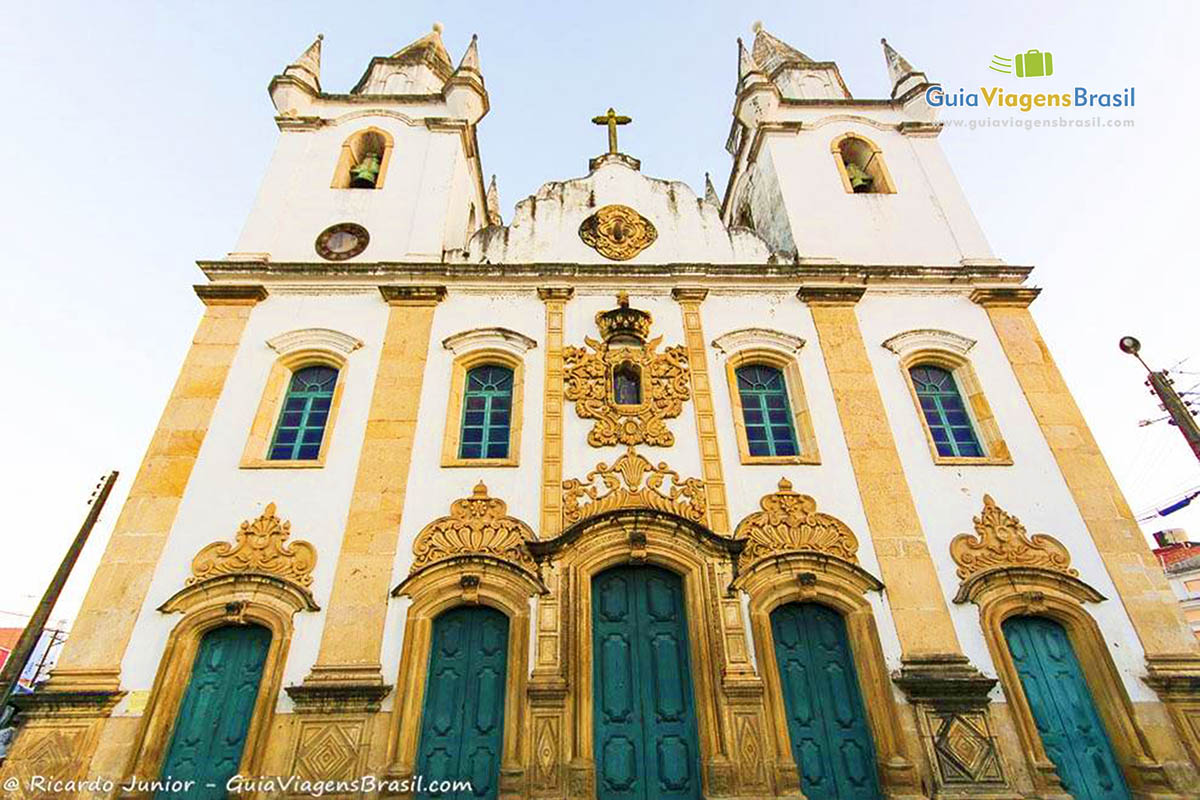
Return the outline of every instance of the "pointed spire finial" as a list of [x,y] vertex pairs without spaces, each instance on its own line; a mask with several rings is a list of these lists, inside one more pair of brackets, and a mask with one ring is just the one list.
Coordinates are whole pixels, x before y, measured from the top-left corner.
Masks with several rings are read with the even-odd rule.
[[489,225],[495,225],[499,226],[503,224],[501,214],[496,177],[493,173],[486,195],[486,211]]
[[739,91],[748,83],[756,80],[750,76],[756,76],[757,80],[766,81],[766,77],[750,51],[745,46],[740,36],[737,40],[738,48],[738,89]]
[[477,42],[478,38],[477,34],[473,34],[467,49],[464,54],[458,67],[458,71],[469,70],[479,72],[480,68]]
[[705,174],[705,201],[719,208],[721,204],[711,179],[710,175],[707,171]]
[[881,44],[883,48],[889,77],[892,87],[892,97],[895,98],[915,87],[929,82],[924,74],[915,68],[887,42],[886,38],[881,38]]
[[751,29],[753,33],[757,34],[763,30],[763,24],[761,20],[757,20],[752,24]]
[[316,38],[297,59],[286,67],[283,74],[293,76],[320,93],[320,87],[319,79],[320,73],[320,63],[323,34],[319,33]]
[[432,25],[432,31],[435,33],[440,35],[444,31],[444,26],[440,21],[435,21]]

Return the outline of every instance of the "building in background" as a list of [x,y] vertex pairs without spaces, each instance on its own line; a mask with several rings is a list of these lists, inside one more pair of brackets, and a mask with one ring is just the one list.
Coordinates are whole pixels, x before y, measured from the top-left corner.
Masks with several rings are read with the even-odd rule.
[[6,774],[147,779],[165,775],[221,786],[232,773],[346,781],[370,774],[404,797],[403,780],[470,780],[472,797],[535,798],[968,798],[1185,798],[1200,792],[1200,650],[1030,315],[1029,271],[993,254],[942,151],[928,77],[884,43],[889,97],[853,98],[834,62],[811,58],[759,26],[750,47],[740,44],[728,148],[733,166],[724,193],[650,176],[618,143],[624,118],[610,109],[585,176],[549,181],[504,223],[495,182],[487,183],[475,129],[490,107],[475,39],[455,67],[437,29],[390,56],[374,57],[349,91],[320,84],[320,40],[270,82],[280,140],[241,236],[228,257],[202,262],[204,317],[59,663],[46,686],[28,698]]
[[[39,682],[45,679],[55,664],[67,633],[59,628],[46,628],[35,646],[19,679],[19,691],[29,691]],[[4,666],[17,644],[24,628],[0,628],[0,669]]]
[[1158,559],[1167,577],[1168,582],[1182,606],[1184,615],[1194,634],[1200,637],[1200,544],[1190,542],[1185,531],[1181,529],[1169,529],[1153,534],[1158,546],[1153,552]]

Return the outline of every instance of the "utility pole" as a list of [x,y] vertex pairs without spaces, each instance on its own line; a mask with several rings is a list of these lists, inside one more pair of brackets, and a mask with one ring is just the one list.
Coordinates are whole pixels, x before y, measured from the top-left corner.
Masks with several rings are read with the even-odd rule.
[[45,592],[39,604],[22,633],[16,646],[0,672],[0,714],[3,713],[33,650],[40,638],[56,602],[94,526],[118,476],[118,471],[113,471],[98,484],[89,501],[91,507],[82,525]]
[[1179,429],[1198,460],[1200,460],[1200,427],[1192,413],[1173,386],[1173,381],[1168,375],[1168,370],[1154,371],[1146,364],[1139,354],[1141,344],[1135,337],[1125,336],[1120,339],[1119,346],[1122,351],[1136,357],[1148,373],[1147,383],[1159,398],[1163,407],[1169,415],[1173,424]]

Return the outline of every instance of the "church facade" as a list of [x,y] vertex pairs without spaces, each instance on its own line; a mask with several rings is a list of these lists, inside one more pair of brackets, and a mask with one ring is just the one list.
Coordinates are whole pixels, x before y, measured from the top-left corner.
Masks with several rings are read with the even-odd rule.
[[1030,270],[995,257],[940,149],[928,78],[884,42],[891,97],[854,99],[834,63],[810,58],[761,27],[741,45],[728,148],[734,164],[723,194],[649,176],[619,145],[621,116],[601,115],[610,143],[581,177],[547,183],[503,221],[494,180],[486,186],[475,130],[489,103],[474,39],[456,68],[435,30],[389,57],[376,57],[348,94],[321,88],[319,40],[270,83],[280,140],[235,252],[202,263],[200,327],[52,678],[23,702],[22,724],[3,776],[115,782],[79,796],[152,796],[159,778],[196,780],[191,797],[223,797],[231,779],[251,797],[372,796],[543,798],[1069,798],[1188,798],[1200,792],[1200,650],[1031,317]]

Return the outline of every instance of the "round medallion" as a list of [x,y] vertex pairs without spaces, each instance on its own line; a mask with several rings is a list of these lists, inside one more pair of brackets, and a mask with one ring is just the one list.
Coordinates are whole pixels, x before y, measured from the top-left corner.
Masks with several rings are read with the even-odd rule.
[[318,254],[324,259],[334,261],[346,260],[362,253],[368,245],[370,238],[366,228],[354,223],[340,223],[326,229],[316,238],[315,247]]

